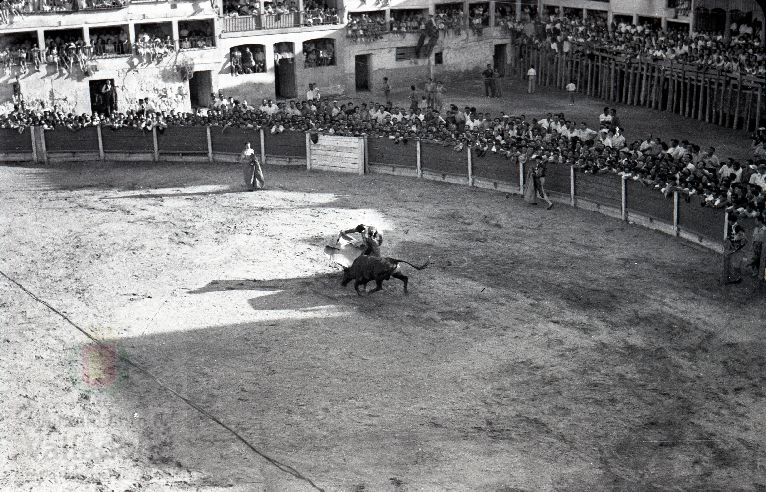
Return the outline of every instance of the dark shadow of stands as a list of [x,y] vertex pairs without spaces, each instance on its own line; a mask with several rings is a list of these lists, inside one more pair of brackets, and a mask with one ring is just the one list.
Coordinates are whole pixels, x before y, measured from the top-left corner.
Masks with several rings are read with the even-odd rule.
[[104,197],[102,199],[106,200],[121,199],[139,199],[162,198],[185,197],[232,194],[245,192],[244,187],[237,189],[233,187],[228,188],[230,189],[195,192],[163,193],[150,193]]
[[[247,290],[266,294],[247,300],[257,321],[216,325],[214,313],[207,328],[135,337],[119,341],[127,354],[173,388],[225,422],[263,452],[291,466],[325,486],[335,477],[355,474],[343,457],[352,455],[366,463],[378,444],[407,453],[407,442],[468,441],[477,446],[486,445],[485,436],[458,428],[447,434],[428,423],[431,416],[411,409],[424,408],[437,413],[444,403],[429,377],[440,364],[466,364],[472,348],[491,342],[498,333],[490,328],[478,330],[465,320],[472,334],[464,339],[453,327],[427,318],[430,313],[442,314],[427,302],[434,294],[426,289],[445,277],[459,277],[504,290],[492,299],[481,299],[467,292],[460,302],[476,303],[472,309],[489,309],[518,288],[537,301],[560,297],[587,316],[608,317],[640,299],[604,295],[614,287],[609,282],[586,290],[576,274],[565,283],[552,279],[552,272],[561,268],[542,252],[528,262],[540,262],[539,274],[518,275],[523,255],[501,251],[490,257],[468,246],[457,249],[417,242],[400,242],[391,255],[416,261],[430,254],[437,260],[430,268],[412,275],[413,292],[405,297],[398,282],[387,282],[385,291],[358,298],[351,287],[341,288],[337,273],[271,280],[217,279],[188,292],[201,304],[206,293]],[[712,373],[701,378],[683,370],[673,356],[657,356],[657,351],[685,357],[691,355],[758,366],[765,344],[733,343],[716,336],[702,336],[694,326],[663,312],[654,317],[637,319],[634,328],[647,347],[599,346],[572,351],[571,358],[609,357],[609,364],[640,364],[642,369],[630,384],[643,394],[663,393],[662,406],[653,398],[637,398],[612,437],[598,442],[611,453],[624,453],[623,424],[636,433],[649,413],[667,417],[675,432],[697,435],[694,419],[668,418],[686,399],[676,387],[708,387],[716,394],[738,384],[743,375]],[[130,370],[115,395],[125,414],[141,416],[133,422],[141,440],[135,448],[157,466],[190,469],[204,474],[206,487],[254,482],[256,490],[268,488],[261,481],[277,483],[276,490],[293,488],[278,480],[293,480],[238,445],[232,437],[139,373]],[[525,386],[551,388],[535,397],[540,408],[552,407],[583,375],[563,373],[552,379],[548,370],[536,370],[526,373]],[[600,393],[619,396],[626,381],[617,375],[599,380]],[[465,383],[449,388],[455,392],[467,392],[473,378],[485,385],[487,374],[463,373]],[[486,413],[486,402],[466,397],[465,415]],[[407,469],[386,461],[392,476],[407,475]],[[613,408],[595,406],[593,412],[613,413]],[[761,390],[755,387],[742,390],[752,396]],[[527,308],[545,316],[538,305]],[[326,463],[331,463],[334,472],[328,475]],[[545,436],[531,435],[529,443]],[[367,426],[356,432],[356,422]]]

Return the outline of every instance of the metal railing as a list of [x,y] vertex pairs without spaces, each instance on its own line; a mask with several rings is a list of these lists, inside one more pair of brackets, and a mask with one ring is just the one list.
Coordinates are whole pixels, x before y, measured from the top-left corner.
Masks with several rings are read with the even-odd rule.
[[223,17],[223,32],[238,32],[289,28],[306,27],[325,25],[342,24],[342,12],[331,13],[321,10],[309,10],[311,11],[281,13],[279,14],[268,14],[248,16]]

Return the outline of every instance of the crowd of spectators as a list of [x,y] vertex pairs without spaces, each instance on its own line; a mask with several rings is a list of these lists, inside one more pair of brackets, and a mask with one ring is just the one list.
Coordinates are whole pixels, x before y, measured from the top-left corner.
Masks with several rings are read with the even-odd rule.
[[401,13],[397,11],[392,11],[389,27],[389,31],[393,34],[397,34],[402,36],[408,33],[417,33],[425,29],[426,23],[428,19],[427,15],[420,12],[416,12],[404,11]]
[[164,128],[170,125],[210,125],[214,126],[263,127],[272,132],[289,130],[312,131],[343,135],[366,135],[387,138],[402,145],[417,139],[439,143],[460,152],[470,146],[478,159],[490,153],[525,162],[533,153],[553,164],[572,166],[586,174],[619,174],[669,195],[678,190],[684,197],[699,195],[704,206],[728,209],[742,216],[754,217],[763,214],[766,197],[766,134],[760,133],[755,137],[750,158],[745,160],[719,158],[714,147],[704,147],[685,140],[665,140],[655,136],[630,141],[626,139],[615,110],[604,109],[598,129],[591,129],[585,123],[569,120],[562,114],[549,114],[541,119],[478,112],[475,108],[451,106],[441,113],[435,105],[400,107],[373,102],[360,104],[321,100],[275,102],[265,100],[258,108],[234,99],[215,95],[213,105],[193,113],[183,113],[173,109],[159,110],[148,105],[119,113],[85,115],[67,114],[57,111],[15,109],[0,115],[0,127],[21,128],[32,125],[76,129],[84,126],[103,125],[113,127]]
[[547,47],[559,52],[567,52],[577,50],[596,51],[631,58],[651,59],[656,61],[667,60],[697,65],[700,69],[717,70],[762,76],[766,75],[766,56],[760,41],[759,27],[748,24],[735,24],[730,27],[730,34],[697,32],[692,35],[686,30],[661,30],[648,24],[634,25],[622,22],[613,24],[610,29],[605,19],[593,16],[583,20],[582,16],[562,17],[551,15],[544,20],[542,29],[530,29],[527,23],[505,18],[499,22],[515,33],[521,41]]
[[[341,20],[337,9],[314,1],[305,1],[300,18],[300,24],[308,26],[334,24],[339,24]],[[261,2],[252,0],[224,0],[222,7],[224,17],[261,16]],[[298,3],[294,0],[287,2],[263,2],[263,15],[272,18],[275,25],[262,27],[280,27],[285,15],[296,14],[300,12]]]
[[263,73],[266,71],[265,60],[265,51],[263,45],[247,45],[243,46],[237,46],[230,49],[231,71],[231,75],[235,75],[258,73]]
[[336,64],[334,40],[330,39],[320,39],[303,42],[304,60],[304,67],[308,68],[324,66],[331,66]]
[[387,31],[386,27],[385,16],[384,12],[366,12],[364,13],[350,13],[348,19],[346,29],[346,37],[351,40],[358,42],[371,42],[382,38]]
[[465,27],[466,19],[462,7],[451,5],[441,6],[437,5],[436,12],[434,20],[441,35],[444,35],[450,33],[457,36],[461,35]]
[[0,23],[11,23],[15,17],[23,18],[24,14],[29,14],[51,12],[76,12],[82,10],[114,8],[120,8],[127,5],[127,0],[2,0],[0,3]]

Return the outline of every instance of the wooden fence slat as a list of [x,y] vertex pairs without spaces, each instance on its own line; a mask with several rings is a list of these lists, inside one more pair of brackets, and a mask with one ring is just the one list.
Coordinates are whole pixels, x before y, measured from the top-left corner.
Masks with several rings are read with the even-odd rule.
[[738,125],[739,121],[740,113],[740,105],[742,90],[742,73],[740,72],[738,77],[736,97],[735,104],[734,118],[732,124],[732,128],[736,129]]
[[726,81],[727,81],[725,77],[721,77],[721,88],[719,94],[720,99],[719,118],[718,125],[723,127],[724,123],[724,107],[726,96],[725,98],[726,92]]

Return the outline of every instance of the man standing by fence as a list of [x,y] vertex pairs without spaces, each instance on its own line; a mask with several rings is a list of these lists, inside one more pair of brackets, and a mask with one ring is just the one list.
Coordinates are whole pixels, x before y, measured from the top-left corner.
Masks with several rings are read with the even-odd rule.
[[489,98],[494,96],[494,92],[492,87],[494,72],[491,65],[487,64],[485,69],[482,73],[483,80],[485,93],[485,96]]
[[527,73],[528,83],[528,93],[531,94],[535,92],[536,88],[535,86],[537,73],[533,65],[531,65]]

